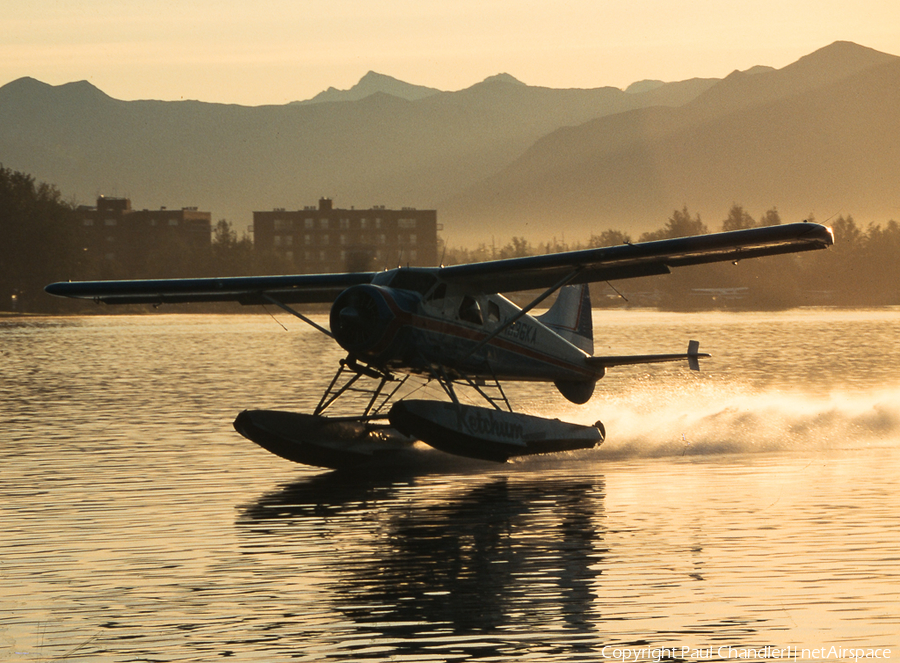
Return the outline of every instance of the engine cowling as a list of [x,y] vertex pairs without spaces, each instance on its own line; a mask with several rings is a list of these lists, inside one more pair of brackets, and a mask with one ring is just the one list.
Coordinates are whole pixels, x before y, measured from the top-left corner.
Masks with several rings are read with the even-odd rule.
[[379,288],[371,285],[357,285],[349,288],[339,295],[332,305],[330,316],[330,327],[336,341],[352,355],[367,356],[381,344],[391,322],[395,317]]
[[331,330],[337,343],[353,356],[370,364],[383,365],[391,364],[406,365],[417,356],[417,336],[409,331],[415,326],[414,318],[423,299],[418,293],[375,285],[353,285],[340,294],[331,307]]

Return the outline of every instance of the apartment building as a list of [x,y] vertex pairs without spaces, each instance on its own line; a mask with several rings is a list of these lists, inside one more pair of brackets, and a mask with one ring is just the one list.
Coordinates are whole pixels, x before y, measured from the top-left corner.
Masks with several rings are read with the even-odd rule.
[[320,273],[375,270],[403,265],[428,266],[438,265],[436,211],[405,208],[399,210],[387,209],[383,206],[366,209],[340,209],[333,206],[332,199],[321,198],[317,207],[312,206],[299,210],[278,209],[253,213],[254,246],[256,251],[269,252],[281,257],[299,273]]
[[102,196],[97,199],[95,207],[82,206],[77,209],[77,214],[83,249],[90,252],[94,258],[127,265],[141,262],[149,255],[175,247],[188,252],[201,251],[209,248],[211,241],[211,213],[200,211],[195,208],[147,210],[133,210],[129,199]]

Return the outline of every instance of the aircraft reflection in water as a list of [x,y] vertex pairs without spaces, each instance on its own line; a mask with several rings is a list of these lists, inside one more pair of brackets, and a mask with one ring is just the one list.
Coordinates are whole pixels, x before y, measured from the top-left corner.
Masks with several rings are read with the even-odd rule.
[[[375,637],[400,638],[406,648],[422,649],[422,638],[409,637],[442,624],[456,635],[490,633],[495,647],[503,647],[503,637],[497,635],[516,613],[517,632],[529,628],[533,637],[550,624],[554,630],[553,638],[595,631],[600,620],[595,586],[605,551],[602,525],[604,488],[602,479],[543,478],[539,481],[503,477],[455,488],[449,495],[443,489],[411,509],[402,507],[404,482],[380,485],[339,475],[325,475],[287,485],[283,490],[264,496],[238,516],[238,531],[248,538],[247,555],[258,558],[258,575],[288,577],[307,562],[291,554],[292,537],[301,545],[312,531],[335,545],[342,535],[344,514],[364,510],[377,515],[378,527],[362,539],[347,540],[346,560],[338,577],[330,579],[328,595],[336,598],[334,607],[352,621],[354,634],[369,631]],[[485,655],[489,641],[478,644],[479,655]]]
[[[691,340],[686,353],[595,357],[588,283],[666,274],[676,267],[822,249],[834,243],[830,229],[810,222],[783,225],[547,255],[437,268],[401,268],[380,272],[260,277],[55,283],[45,288],[51,294],[114,304],[236,301],[245,304],[277,304],[332,338],[348,352],[313,414],[261,410],[241,412],[233,424],[241,434],[279,456],[301,463],[336,468],[372,463],[375,459],[392,461],[420,440],[439,450],[473,458],[505,462],[509,457],[593,447],[604,440],[603,425],[583,426],[514,412],[502,388],[502,381],[550,381],[571,403],[586,404],[606,370],[615,366],[687,360],[691,368],[699,371],[699,343]],[[329,331],[292,308],[290,304],[332,302]],[[408,398],[419,386],[416,380],[440,385],[447,400],[427,400]],[[365,397],[350,416],[329,416],[324,413],[339,399],[348,404],[361,394]],[[523,309],[497,293],[544,289]],[[528,313],[559,290],[559,296],[546,313],[535,317]],[[462,403],[462,391],[485,400],[487,408]]]

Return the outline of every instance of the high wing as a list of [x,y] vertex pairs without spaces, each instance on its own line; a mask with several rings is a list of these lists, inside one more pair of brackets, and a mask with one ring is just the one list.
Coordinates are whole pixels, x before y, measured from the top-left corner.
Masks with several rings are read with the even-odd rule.
[[574,284],[622,279],[670,273],[670,268],[724,261],[735,261],[764,256],[823,249],[833,244],[832,230],[816,223],[794,223],[781,225],[584,250],[453,266],[442,268],[438,275],[445,281],[458,283],[483,293],[510,292],[550,287],[569,277],[566,283]]
[[[529,257],[500,260],[429,269],[442,281],[459,285],[473,292],[491,293],[550,288],[566,283],[576,284],[670,273],[670,268],[723,261],[735,261],[763,256],[822,249],[834,244],[830,228],[814,223],[789,224]],[[235,301],[244,304],[263,304],[275,301],[285,304],[331,302],[347,287],[371,282],[378,272],[214,278],[76,282],[62,282],[48,285],[45,290],[52,295],[95,300],[111,304]]]
[[53,295],[93,300],[110,304],[212,302],[233,301],[247,305],[272,303],[266,297],[273,297],[282,303],[330,303],[347,288],[353,285],[370,283],[376,272],[275,276],[105,281],[61,282],[48,285],[44,290]]

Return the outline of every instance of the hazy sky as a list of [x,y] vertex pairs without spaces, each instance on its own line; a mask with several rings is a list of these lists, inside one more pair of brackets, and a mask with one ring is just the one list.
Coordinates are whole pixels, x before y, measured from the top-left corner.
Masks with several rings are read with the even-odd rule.
[[552,87],[622,87],[641,79],[681,80],[692,77],[718,77],[759,64],[781,67],[836,40],[847,40],[900,56],[900,1],[896,0],[563,0],[53,0],[4,1],[0,19],[0,85],[27,75],[54,85],[84,79],[118,99],[190,99],[251,105],[278,104],[309,98],[328,87],[349,88],[370,70],[443,90],[460,90],[496,73],[507,72],[528,84]]

